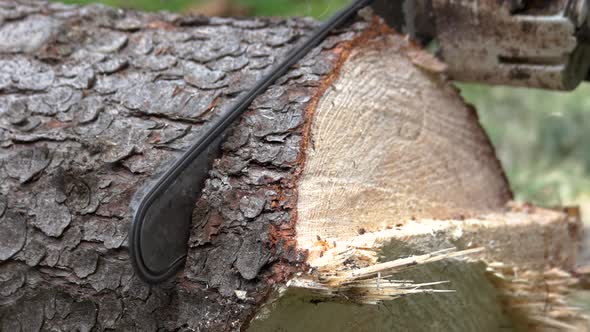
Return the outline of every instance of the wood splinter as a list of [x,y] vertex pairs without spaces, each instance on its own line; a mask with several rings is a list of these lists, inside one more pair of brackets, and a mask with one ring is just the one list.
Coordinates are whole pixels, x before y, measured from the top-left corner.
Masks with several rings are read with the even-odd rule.
[[[272,329],[280,319],[286,319],[287,310],[293,310],[297,315],[291,319],[297,328],[317,327],[316,320],[329,313],[342,319],[329,320],[331,324],[345,330],[352,330],[356,320],[365,317],[363,328],[370,330],[387,326],[392,314],[406,323],[411,330],[428,331],[431,324],[440,324],[441,317],[452,317],[445,326],[452,330],[463,331],[482,325],[485,331],[493,331],[500,324],[507,324],[515,329],[541,331],[563,330],[574,331],[584,330],[588,323],[588,317],[577,308],[568,304],[568,296],[580,282],[572,274],[577,246],[572,231],[579,227],[579,219],[560,212],[511,203],[504,211],[485,214],[478,217],[444,220],[425,219],[408,221],[401,227],[337,239],[329,249],[319,243],[310,248],[308,263],[311,269],[290,280],[277,298],[269,303],[254,322],[256,328]],[[418,308],[433,313],[415,321],[411,320],[417,313],[407,313],[407,308]],[[322,310],[315,306],[305,306],[301,301],[321,302]]]
[[362,267],[350,268],[349,265],[354,265],[358,258],[354,249],[350,248],[342,252],[336,253],[335,260],[340,266],[331,263],[320,266],[315,266],[313,272],[290,280],[285,287],[308,289],[319,295],[329,298],[339,298],[365,304],[376,304],[382,301],[390,301],[406,295],[425,293],[442,293],[455,292],[451,290],[426,288],[425,287],[445,284],[449,281],[439,281],[427,283],[415,283],[410,280],[398,280],[394,278],[396,274],[421,265],[440,261],[447,258],[459,257],[481,252],[483,248],[464,250],[457,252],[455,248],[444,249],[429,254],[409,257],[381,263],[375,263]]

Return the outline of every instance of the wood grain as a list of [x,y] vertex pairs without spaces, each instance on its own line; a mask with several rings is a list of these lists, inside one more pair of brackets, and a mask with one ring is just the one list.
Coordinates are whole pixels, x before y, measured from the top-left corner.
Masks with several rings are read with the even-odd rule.
[[342,68],[339,77],[321,99],[315,111],[311,134],[312,146],[307,152],[305,168],[299,184],[297,236],[301,247],[309,246],[319,236],[327,239],[352,236],[363,230],[377,230],[401,223],[410,218],[447,218],[495,209],[504,205],[511,197],[509,186],[487,136],[479,125],[475,111],[465,104],[455,89],[438,74],[414,65],[411,56],[417,53],[416,49],[400,36],[390,35],[370,42],[356,49]]

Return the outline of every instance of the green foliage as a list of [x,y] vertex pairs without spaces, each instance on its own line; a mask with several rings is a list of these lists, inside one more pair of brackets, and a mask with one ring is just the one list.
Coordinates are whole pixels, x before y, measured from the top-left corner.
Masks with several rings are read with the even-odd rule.
[[571,93],[501,87],[489,87],[474,85],[460,85],[465,98],[476,106],[482,123],[486,129],[508,174],[517,198],[542,204],[555,205],[573,201],[583,193],[590,193],[590,114],[590,85],[586,84]]
[[[231,0],[231,2],[244,6],[252,10],[252,15],[269,16],[309,16],[321,19],[325,19],[332,13],[349,2],[348,0],[267,0],[263,1],[257,0]],[[125,8],[132,8],[147,11],[156,11],[160,10],[177,11],[181,11],[189,7],[207,1],[205,0],[61,0],[61,2],[73,4],[78,3],[86,4],[94,2],[99,2],[111,6]]]
[[245,5],[252,9],[256,15],[271,16],[309,16],[321,19],[327,19],[332,13],[346,5],[351,1],[343,0],[275,0],[271,1],[249,0],[235,0],[236,3]]

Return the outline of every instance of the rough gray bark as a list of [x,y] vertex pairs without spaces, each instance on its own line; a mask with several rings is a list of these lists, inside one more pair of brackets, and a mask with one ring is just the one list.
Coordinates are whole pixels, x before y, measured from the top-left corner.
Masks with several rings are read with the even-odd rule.
[[[195,209],[196,219],[205,221],[194,225],[188,262],[176,280],[159,287],[149,287],[135,277],[128,260],[127,237],[133,193],[152,178],[164,163],[195,141],[204,126],[230,106],[240,93],[246,90],[290,48],[317,24],[305,19],[227,19],[139,13],[97,6],[71,7],[51,2],[1,2],[0,8],[0,331],[74,330],[234,330],[242,328],[272,285],[299,268],[304,256],[288,238],[292,235],[296,194],[293,184],[300,171],[306,131],[305,112],[322,90],[323,79],[336,68],[341,43],[358,37],[368,24],[360,22],[330,38],[255,102],[225,143],[223,157],[215,163],[203,197]],[[246,296],[238,300],[234,290],[246,291]]]

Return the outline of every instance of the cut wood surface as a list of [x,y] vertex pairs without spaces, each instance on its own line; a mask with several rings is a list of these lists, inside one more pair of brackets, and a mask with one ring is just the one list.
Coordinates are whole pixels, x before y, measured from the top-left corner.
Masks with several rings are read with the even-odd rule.
[[[500,264],[544,274],[551,267],[568,274],[575,256],[576,222],[559,213],[535,211],[526,215],[505,211],[511,196],[507,181],[475,113],[444,78],[444,65],[374,18],[359,18],[330,36],[250,106],[249,110],[226,135],[221,156],[213,164],[201,198],[196,202],[186,265],[174,279],[158,287],[145,284],[134,275],[127,252],[127,233],[136,196],[244,92],[319,24],[309,19],[236,19],[156,13],[148,14],[94,5],[79,7],[36,1],[0,2],[0,331],[75,330],[205,331],[278,330],[306,326],[342,329],[348,315],[357,314],[360,330],[421,328],[435,332],[437,327],[497,327],[498,320],[510,328],[520,323],[504,311],[509,302],[501,302],[502,287],[488,270]],[[408,282],[387,281],[392,295],[454,290],[450,293],[415,294],[401,301],[390,295],[376,294],[380,299],[346,299],[323,281],[322,273],[351,272],[357,267],[386,272],[380,265],[409,257],[419,257],[428,272],[398,276]],[[343,314],[340,325],[328,320],[291,322],[282,317],[306,319],[322,300],[331,303],[327,313]],[[349,254],[356,267],[328,259]],[[398,314],[371,318],[382,307]],[[302,284],[319,286],[321,292],[293,286]],[[528,323],[538,313],[517,315]],[[573,325],[571,320],[552,318],[552,322]],[[321,261],[329,260],[331,271],[323,271]],[[334,312],[332,305],[350,308]],[[500,269],[504,277],[514,270]],[[466,302],[471,316],[464,316]]]
[[465,105],[454,88],[437,77],[440,65],[399,36],[389,36],[374,40],[355,49],[340,70],[340,75],[332,84],[315,109],[311,131],[312,148],[308,149],[304,172],[299,183],[299,194],[297,236],[300,245],[307,246],[319,236],[327,239],[358,234],[359,230],[372,231],[395,225],[413,217],[449,218],[492,210],[504,206],[511,196],[504,174],[486,135],[480,126],[474,109]]

